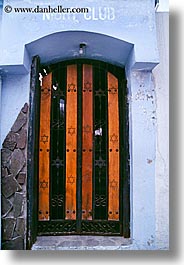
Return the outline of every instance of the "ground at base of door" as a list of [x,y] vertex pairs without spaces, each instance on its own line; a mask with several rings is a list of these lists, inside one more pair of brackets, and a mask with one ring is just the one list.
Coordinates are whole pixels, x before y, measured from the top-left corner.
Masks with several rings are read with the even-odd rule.
[[131,241],[132,240],[121,237],[93,236],[39,236],[41,237],[37,237],[37,241],[35,243],[32,247],[32,250],[122,250],[130,247],[131,243]]

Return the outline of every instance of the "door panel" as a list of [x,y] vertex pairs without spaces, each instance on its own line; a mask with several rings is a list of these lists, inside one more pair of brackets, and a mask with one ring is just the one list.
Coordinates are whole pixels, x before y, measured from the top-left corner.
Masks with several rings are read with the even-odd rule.
[[51,220],[64,219],[65,217],[65,188],[66,162],[65,164],[66,158],[65,159],[66,149],[66,104],[66,88],[65,88],[67,80],[65,75],[66,71],[63,69],[58,68],[55,72],[52,73],[53,78],[52,82],[51,109],[51,124],[50,128],[51,132],[51,139],[50,146],[51,146],[50,159],[50,218]]
[[77,172],[77,65],[68,65],[67,68],[67,85],[66,108],[66,219],[76,220],[76,194]]
[[107,196],[108,190],[108,155],[107,151],[108,139],[108,122],[107,99],[108,101],[107,94],[107,87],[106,89],[107,83],[106,79],[107,77],[106,72],[104,72],[102,68],[94,69],[94,128],[94,186],[94,219],[101,220],[106,220],[108,216],[108,200]]
[[92,67],[93,66],[84,64],[83,67],[83,71],[82,94],[82,107],[83,111],[82,120],[82,219],[85,220],[92,220],[92,173],[93,165],[92,161],[93,155],[93,88],[92,71]]
[[50,218],[49,195],[50,187],[49,183],[50,183],[49,179],[50,165],[49,152],[50,154],[50,121],[51,99],[51,92],[52,78],[52,74],[50,73],[43,78],[41,89],[41,93],[40,116],[40,130],[39,153],[39,220],[49,220]]
[[119,79],[109,71],[98,64],[94,65],[89,63],[74,63],[70,64],[61,64],[53,69],[50,73],[43,77],[41,90],[40,109],[40,141],[39,146],[40,150],[39,161],[39,202],[38,235],[65,234],[77,234],[118,235],[122,234],[122,201],[119,200],[122,198],[122,184],[120,168],[120,164],[123,160],[120,156],[120,136],[123,132],[120,125],[120,117],[119,106],[120,102],[119,91]]
[[108,218],[110,220],[119,220],[119,120],[118,97],[118,82],[117,78],[110,73],[108,73],[108,134],[109,156],[109,173],[108,198],[109,202],[108,207],[108,213],[109,211]]

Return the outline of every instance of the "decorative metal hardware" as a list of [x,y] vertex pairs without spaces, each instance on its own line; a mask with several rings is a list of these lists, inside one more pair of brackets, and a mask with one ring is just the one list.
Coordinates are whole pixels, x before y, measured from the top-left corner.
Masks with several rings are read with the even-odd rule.
[[106,94],[104,90],[100,89],[96,91],[95,92],[95,96],[102,97],[106,96]]
[[55,206],[62,207],[64,203],[64,196],[60,194],[58,195],[56,195],[51,199],[52,207],[57,207]]
[[53,160],[51,165],[53,166],[57,166],[55,167],[58,168],[64,166],[64,161],[59,159],[59,157],[58,157],[54,160]]
[[95,198],[95,206],[98,207],[106,207],[107,201],[107,199],[105,195],[96,195]]
[[120,222],[101,221],[97,222],[93,221],[82,221],[81,228],[82,233],[87,234],[97,234],[95,233],[106,235],[116,235],[120,234]]
[[38,222],[38,235],[49,235],[51,234],[56,235],[68,233],[76,233],[76,222],[74,221],[69,220],[65,220],[63,221],[52,221],[44,222],[46,221],[40,222]]
[[64,121],[56,120],[57,121],[53,121],[51,127],[54,129],[64,129]]
[[106,166],[106,161],[102,159],[101,155],[98,160],[95,160],[95,166],[99,166],[97,167],[101,168]]

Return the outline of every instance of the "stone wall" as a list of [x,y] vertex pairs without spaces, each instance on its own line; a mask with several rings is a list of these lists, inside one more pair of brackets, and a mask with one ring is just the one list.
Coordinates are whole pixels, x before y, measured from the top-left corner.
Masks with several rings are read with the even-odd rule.
[[2,188],[2,210],[1,214],[2,222],[2,249],[20,250],[25,249],[26,229],[26,182],[27,170],[26,166],[27,148],[27,131],[28,109],[28,105],[29,104],[25,103],[12,127],[10,131],[6,137],[3,143],[1,153],[1,172],[2,178],[1,182]]

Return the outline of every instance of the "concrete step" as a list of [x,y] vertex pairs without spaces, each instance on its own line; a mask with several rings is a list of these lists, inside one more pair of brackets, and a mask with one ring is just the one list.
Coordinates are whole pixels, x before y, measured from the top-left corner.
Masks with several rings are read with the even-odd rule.
[[37,237],[37,240],[33,246],[32,245],[32,250],[118,250],[129,249],[131,245],[131,241],[130,239],[126,239],[122,237],[97,236],[83,236],[78,235],[74,236],[43,236]]

